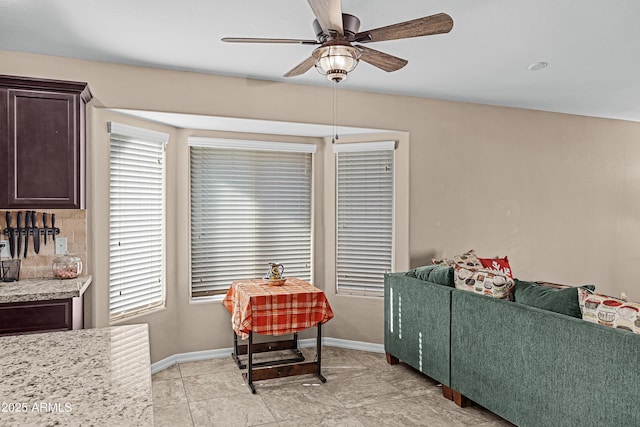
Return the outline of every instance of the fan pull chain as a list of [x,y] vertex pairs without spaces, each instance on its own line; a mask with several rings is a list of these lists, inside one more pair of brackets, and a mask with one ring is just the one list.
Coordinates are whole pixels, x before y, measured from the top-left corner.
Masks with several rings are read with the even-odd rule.
[[336,121],[337,117],[337,84],[338,84],[335,80],[333,83],[333,133],[332,144],[336,144],[335,143],[339,138]]

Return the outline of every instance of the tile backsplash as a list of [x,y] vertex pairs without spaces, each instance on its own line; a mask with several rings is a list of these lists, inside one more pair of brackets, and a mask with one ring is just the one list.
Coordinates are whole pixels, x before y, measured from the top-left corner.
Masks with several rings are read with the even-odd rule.
[[[86,271],[87,247],[87,231],[86,210],[52,209],[54,210],[44,210],[48,215],[48,226],[51,227],[51,214],[55,214],[56,220],[55,226],[61,230],[57,237],[66,237],[68,253],[80,257],[83,264],[83,275]],[[33,278],[53,278],[52,268],[53,260],[61,255],[55,254],[55,248],[50,234],[45,245],[43,236],[40,237],[40,247],[38,255],[34,253],[32,235],[29,239],[27,257],[23,258],[24,253],[20,253],[21,264],[20,279]],[[42,228],[42,210],[37,210],[37,227]],[[18,210],[10,210],[12,219],[12,227],[15,227]],[[4,215],[0,215],[0,226],[2,230],[6,227]],[[7,235],[2,235],[2,240],[8,240]]]

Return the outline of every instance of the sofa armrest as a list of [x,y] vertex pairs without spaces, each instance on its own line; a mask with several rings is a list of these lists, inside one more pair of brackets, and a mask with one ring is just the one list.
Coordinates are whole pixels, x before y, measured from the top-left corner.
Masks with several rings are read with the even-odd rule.
[[446,385],[450,385],[450,296],[453,288],[410,277],[403,273],[390,273],[385,276],[384,322],[385,352],[417,369],[430,377]]

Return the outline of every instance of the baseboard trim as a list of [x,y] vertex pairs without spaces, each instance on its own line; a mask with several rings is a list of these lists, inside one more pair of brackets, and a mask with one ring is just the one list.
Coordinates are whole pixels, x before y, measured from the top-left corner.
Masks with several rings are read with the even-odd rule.
[[[233,351],[233,347],[218,349],[176,354],[156,362],[151,365],[151,374],[154,374],[170,367],[178,363],[183,363],[220,358],[229,357]],[[380,353],[384,353],[384,345],[359,341],[355,341],[326,337],[322,339],[322,346],[330,346],[349,349]],[[317,344],[315,338],[299,340],[299,347],[313,347]]]
[[[323,339],[323,345],[349,349],[365,351],[379,353],[384,353],[384,345],[380,344],[358,341],[348,340],[328,337]],[[312,346],[315,345],[315,339],[311,339],[312,343]]]
[[229,357],[233,351],[233,348],[225,348],[221,349],[209,350],[176,354],[161,360],[151,365],[151,373],[154,374],[170,367],[178,363],[182,363],[227,357]]

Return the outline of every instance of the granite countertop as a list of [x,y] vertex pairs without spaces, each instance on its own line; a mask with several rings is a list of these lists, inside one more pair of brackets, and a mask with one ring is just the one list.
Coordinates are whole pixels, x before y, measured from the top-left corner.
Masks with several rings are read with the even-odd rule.
[[92,282],[92,275],[82,276],[75,279],[25,279],[14,282],[0,282],[0,303],[24,302],[63,299],[72,298],[81,296]]
[[153,426],[153,415],[148,330],[147,324],[60,332],[0,337],[0,370],[2,377],[0,384],[0,426],[40,425]]

